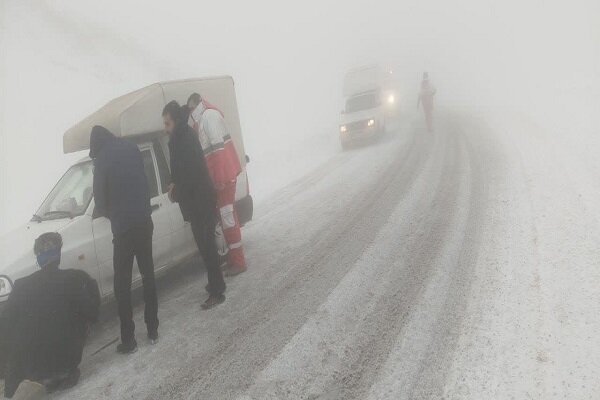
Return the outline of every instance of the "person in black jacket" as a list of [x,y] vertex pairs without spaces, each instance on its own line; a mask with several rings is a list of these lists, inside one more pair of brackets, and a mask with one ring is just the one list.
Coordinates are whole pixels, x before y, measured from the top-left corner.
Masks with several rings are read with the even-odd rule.
[[94,162],[94,178],[93,187],[95,203],[94,218],[105,216],[110,220],[113,237],[113,245],[114,291],[117,302],[121,326],[121,342],[117,347],[118,353],[129,354],[137,351],[137,343],[135,339],[135,326],[132,313],[131,292],[133,261],[136,257],[142,279],[145,308],[144,319],[147,326],[148,337],[152,344],[157,343],[159,321],[157,315],[158,304],[156,290],[152,249],[153,224],[152,220],[148,180],[145,173],[141,152],[135,144],[116,137],[106,129],[96,125],[92,130],[90,138],[90,156]]
[[5,396],[11,398],[22,381],[26,379],[44,384],[49,392],[74,386],[78,381],[80,373],[78,367],[81,361],[84,343],[89,325],[97,320],[99,312],[100,296],[97,283],[85,271],[69,269],[59,269],[62,244],[62,239],[59,233],[50,232],[42,235],[35,241],[34,252],[41,269],[27,277],[17,280],[10,295],[1,320],[3,339],[7,353],[5,377]]
[[172,184],[169,191],[169,196],[172,201],[178,201],[184,220],[190,222],[194,237],[207,269],[209,298],[201,305],[205,309],[209,309],[225,301],[225,284],[222,271],[219,267],[219,260],[215,240],[215,229],[217,221],[216,208],[216,193],[207,168],[203,151],[198,136],[188,124],[182,109],[177,102],[172,101],[165,106],[162,114],[166,131],[170,138],[169,143]]

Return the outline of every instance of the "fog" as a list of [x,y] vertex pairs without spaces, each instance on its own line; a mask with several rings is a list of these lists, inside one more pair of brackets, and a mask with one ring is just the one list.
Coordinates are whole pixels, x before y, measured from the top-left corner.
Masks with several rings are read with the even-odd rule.
[[171,1],[167,2],[2,0],[0,11],[1,24],[0,49],[0,232],[5,232],[28,220],[69,163],[82,155],[62,155],[62,134],[66,129],[114,97],[156,81],[198,76],[228,74],[234,76],[247,152],[253,160],[249,172],[254,195],[259,201],[277,188],[311,168],[338,148],[337,126],[341,104],[341,82],[346,69],[375,62],[392,68],[405,90],[401,97],[407,110],[414,110],[421,71],[428,70],[437,88],[442,107],[479,112],[504,112],[508,109],[519,112],[558,135],[580,138],[589,152],[598,149],[598,106],[600,102],[600,4],[597,0],[561,1],[363,1],[307,1],[290,3],[279,1],[232,2]]

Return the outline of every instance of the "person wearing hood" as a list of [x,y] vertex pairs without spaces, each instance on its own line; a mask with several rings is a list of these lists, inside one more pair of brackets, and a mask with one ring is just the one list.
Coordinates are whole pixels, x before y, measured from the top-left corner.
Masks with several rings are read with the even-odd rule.
[[118,353],[127,354],[136,352],[135,326],[132,313],[131,292],[133,262],[135,256],[142,279],[145,307],[144,318],[147,328],[148,339],[154,344],[158,339],[158,330],[159,322],[157,314],[158,304],[156,290],[152,249],[153,224],[151,213],[149,187],[144,168],[142,154],[135,144],[115,136],[102,126],[94,126],[91,132],[90,141],[90,155],[94,163],[94,176],[93,187],[95,206],[93,218],[106,217],[110,220],[113,240],[114,291],[117,303],[121,327],[121,342],[117,347]]
[[7,302],[0,324],[6,357],[5,384],[5,396],[11,398],[22,381],[29,380],[43,384],[48,392],[68,388],[77,384],[80,374],[78,367],[81,361],[84,344],[89,325],[97,320],[99,313],[100,295],[97,283],[85,271],[70,269],[59,269],[63,239],[59,233],[47,232],[37,238],[34,245],[34,251],[40,270],[24,278],[17,280]]
[[172,183],[169,189],[169,196],[172,201],[178,202],[184,220],[190,222],[193,235],[207,270],[209,298],[202,305],[202,309],[209,309],[225,301],[225,284],[222,272],[219,265],[219,257],[215,241],[215,229],[217,221],[216,212],[217,199],[198,136],[187,123],[186,106],[182,107],[175,101],[171,101],[164,107],[162,115],[164,120],[165,130],[169,137],[169,145]]
[[436,90],[430,82],[428,73],[424,72],[419,95],[418,99],[417,108],[422,104],[425,115],[428,132],[433,132],[433,100]]

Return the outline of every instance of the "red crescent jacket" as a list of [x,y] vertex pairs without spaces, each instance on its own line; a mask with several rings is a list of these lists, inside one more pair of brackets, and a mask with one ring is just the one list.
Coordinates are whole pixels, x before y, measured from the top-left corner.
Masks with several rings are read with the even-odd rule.
[[242,170],[238,155],[233,142],[226,125],[223,113],[215,106],[204,100],[192,111],[188,122],[198,134],[201,142],[210,176],[217,187],[235,181]]

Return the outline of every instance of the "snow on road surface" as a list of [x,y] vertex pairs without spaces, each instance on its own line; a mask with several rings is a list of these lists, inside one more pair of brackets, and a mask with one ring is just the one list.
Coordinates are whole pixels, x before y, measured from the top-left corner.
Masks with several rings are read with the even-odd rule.
[[600,384],[595,378],[600,370],[599,343],[597,244],[600,231],[592,188],[583,197],[577,185],[586,181],[581,172],[564,168],[548,143],[521,120],[512,125],[449,112],[439,120],[435,134],[426,133],[420,120],[406,121],[376,145],[333,155],[311,172],[258,204],[255,220],[243,230],[249,271],[228,281],[227,302],[213,310],[201,312],[205,276],[191,264],[159,281],[161,342],[153,347],[145,341],[141,304],[136,309],[140,350],[132,356],[117,356],[111,343],[117,338],[118,320],[109,314],[95,331],[85,351],[80,386],[51,398],[74,399],[506,399],[596,398]]

